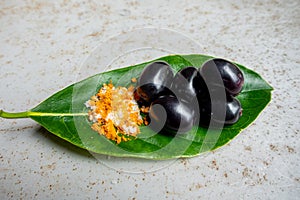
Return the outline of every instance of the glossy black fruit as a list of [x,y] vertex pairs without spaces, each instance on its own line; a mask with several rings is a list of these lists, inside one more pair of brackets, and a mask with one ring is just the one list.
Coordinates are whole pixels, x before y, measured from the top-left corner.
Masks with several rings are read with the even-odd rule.
[[202,93],[208,94],[206,85],[204,80],[197,69],[194,67],[186,67],[177,72],[173,80],[171,88],[172,91],[179,99],[183,99],[189,102],[193,101],[194,97],[195,99],[197,95],[204,94]]
[[202,67],[200,72],[203,77],[208,85],[219,85],[224,84],[224,86],[226,90],[229,94],[234,96],[238,95],[241,91],[243,86],[244,80],[243,74],[239,68],[234,64],[226,60],[220,58],[216,58],[208,61],[204,63]]
[[240,103],[238,99],[234,97],[232,97],[232,100],[228,101],[226,105],[226,114],[225,123],[226,125],[230,125],[236,123],[238,121],[242,114],[242,108]]
[[240,103],[238,99],[230,95],[227,95],[226,98],[213,99],[209,99],[203,100],[200,103],[200,125],[208,126],[212,121],[212,125],[216,125],[220,127],[224,125],[230,125],[236,123],[239,119],[242,114],[242,108]]
[[147,66],[146,66],[138,80],[138,81],[135,93],[136,100],[141,101],[139,102],[143,101],[147,103],[151,103],[154,100],[160,96],[169,94],[171,93],[169,88],[170,88],[173,77],[173,72],[171,68],[168,64],[168,63],[162,61],[158,61],[152,63]]
[[193,127],[195,118],[195,112],[190,108],[188,104],[182,101],[179,101],[176,97],[172,96],[162,96],[153,102],[150,107],[149,116],[151,121],[149,127],[158,133],[162,130],[173,133],[184,132],[189,131]]

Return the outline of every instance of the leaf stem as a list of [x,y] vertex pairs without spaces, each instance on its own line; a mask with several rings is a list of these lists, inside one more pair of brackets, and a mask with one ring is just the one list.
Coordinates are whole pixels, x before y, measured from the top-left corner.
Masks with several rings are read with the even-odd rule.
[[24,112],[12,113],[6,112],[2,110],[0,110],[0,117],[5,118],[12,118],[10,119],[19,118],[26,118],[39,116],[42,117],[53,117],[60,116],[58,117],[79,116],[86,116],[88,115],[87,111],[86,113],[82,112],[78,113],[50,113],[36,112],[28,111]]
[[29,117],[29,113],[28,111],[24,112],[11,113],[3,111],[4,110],[0,110],[0,117],[5,118],[9,118],[13,119],[14,118],[27,118]]

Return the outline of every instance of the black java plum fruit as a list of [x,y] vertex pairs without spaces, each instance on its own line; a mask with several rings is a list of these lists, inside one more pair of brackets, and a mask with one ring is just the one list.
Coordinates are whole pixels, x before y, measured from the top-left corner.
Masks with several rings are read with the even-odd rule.
[[172,92],[179,98],[190,102],[192,101],[198,96],[203,93],[208,94],[208,92],[205,81],[204,80],[197,69],[194,67],[186,67],[177,72],[173,80],[171,87]]
[[174,75],[172,70],[168,63],[161,61],[157,61],[152,63],[151,63],[145,67],[143,71],[138,80],[134,95],[136,100],[139,102],[142,102],[146,104],[149,104],[154,100],[160,96],[164,95],[171,94],[170,89],[169,89],[171,85],[172,81]]
[[179,101],[176,97],[172,96],[162,96],[153,102],[150,107],[149,114],[150,122],[149,127],[153,130],[157,132],[165,131],[172,134],[175,133],[187,132],[193,127],[195,118],[195,113],[185,101]]
[[241,92],[243,85],[244,81],[244,77],[242,72],[241,71],[236,65],[229,61],[219,58],[215,58],[208,61],[203,64],[201,69],[200,72],[203,77],[204,78],[207,85],[212,85],[216,84],[219,85],[223,84],[228,94],[235,96],[239,94]]
[[228,94],[224,100],[216,99],[212,100],[208,99],[201,102],[200,109],[200,119],[199,121],[200,125],[206,126],[206,127],[210,125],[214,126],[215,125],[220,127],[221,129],[223,125],[231,125],[237,122],[241,116],[242,114],[242,109],[241,104],[238,99]]

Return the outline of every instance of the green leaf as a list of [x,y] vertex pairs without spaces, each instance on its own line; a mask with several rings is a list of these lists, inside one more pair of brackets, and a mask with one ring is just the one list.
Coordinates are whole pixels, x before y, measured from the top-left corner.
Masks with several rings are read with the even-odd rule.
[[[155,133],[146,126],[141,126],[141,132],[136,139],[118,144],[107,139],[91,129],[91,124],[87,118],[87,109],[84,104],[88,100],[102,87],[103,83],[107,83],[111,81],[116,86],[129,86],[131,83],[131,78],[138,78],[143,69],[149,62],[140,64],[99,74],[96,75],[74,84],[56,93],[29,111],[20,113],[9,113],[1,111],[0,116],[6,118],[30,117],[44,127],[50,132],[67,141],[77,146],[95,153],[121,157],[137,157],[149,159],[169,159],[183,157],[192,157],[204,152],[213,150],[226,144],[254,121],[271,100],[271,92],[273,88],[255,72],[239,64],[237,64],[243,72],[245,77],[245,82],[244,87],[241,93],[238,97],[243,107],[243,115],[236,124],[216,130],[199,127],[195,127],[187,133],[170,136]],[[176,72],[186,66],[200,67],[202,63],[213,57],[204,55],[169,55],[155,60],[163,60],[169,63]]]

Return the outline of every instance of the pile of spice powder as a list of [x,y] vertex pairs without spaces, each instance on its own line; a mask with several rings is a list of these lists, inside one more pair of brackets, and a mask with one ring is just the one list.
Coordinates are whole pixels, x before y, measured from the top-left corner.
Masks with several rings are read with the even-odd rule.
[[122,141],[126,141],[130,138],[125,136],[136,136],[140,131],[139,127],[143,122],[138,105],[134,99],[133,90],[134,92],[134,87],[132,86],[128,88],[122,87],[114,87],[112,83],[107,84],[103,84],[103,86],[96,95],[91,97],[91,99],[84,104],[90,109],[88,114],[89,118],[93,123],[91,128],[96,131],[100,134],[111,140],[116,141],[118,144]]

